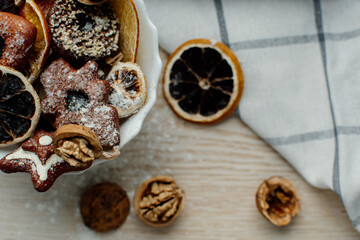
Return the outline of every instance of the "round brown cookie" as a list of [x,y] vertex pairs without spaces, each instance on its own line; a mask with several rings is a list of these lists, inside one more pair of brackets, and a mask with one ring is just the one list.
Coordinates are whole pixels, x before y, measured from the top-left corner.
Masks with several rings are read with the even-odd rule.
[[37,29],[32,23],[21,17],[13,14],[4,12],[0,12],[0,64],[11,68],[18,69],[18,70],[25,66],[28,57],[31,51],[36,39]]
[[83,194],[80,204],[81,215],[86,226],[98,232],[104,232],[108,231],[113,230],[120,227],[125,221],[129,213],[130,207],[130,202],[126,193],[120,186],[114,183],[104,182],[93,186]]
[[99,60],[104,59],[110,56],[118,50],[119,34],[119,21],[116,15],[113,11],[107,4],[103,4],[95,6],[88,6],[72,0],[56,0],[49,17],[49,27],[53,43],[53,49],[61,56],[74,64],[83,63],[90,60]]

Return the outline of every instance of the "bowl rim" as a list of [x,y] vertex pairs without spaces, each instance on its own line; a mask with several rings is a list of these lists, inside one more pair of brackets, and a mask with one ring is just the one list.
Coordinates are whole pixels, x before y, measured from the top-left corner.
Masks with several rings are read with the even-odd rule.
[[[144,73],[147,81],[148,98],[146,103],[138,112],[127,119],[120,125],[120,136],[121,138],[119,147],[120,149],[136,137],[139,133],[143,125],[144,120],[156,102],[157,92],[157,87],[162,67],[162,63],[159,52],[159,45],[158,30],[152,22],[148,14],[143,0],[133,0],[138,14],[140,27],[139,44],[137,62],[142,68],[142,64],[138,62],[143,58],[142,51],[150,52],[149,56],[145,56],[146,68],[149,74]],[[21,143],[1,148],[0,149],[0,159],[20,147]],[[109,161],[104,159],[96,159],[90,168],[99,164]],[[77,172],[70,172],[64,174],[79,174],[85,171],[79,171]],[[121,134],[125,132],[126,133],[124,137]]]

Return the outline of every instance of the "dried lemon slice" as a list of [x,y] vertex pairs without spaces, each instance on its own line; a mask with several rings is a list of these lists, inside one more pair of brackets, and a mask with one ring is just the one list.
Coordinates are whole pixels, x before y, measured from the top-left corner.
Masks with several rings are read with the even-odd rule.
[[139,65],[135,63],[129,62],[125,63],[119,62],[112,68],[108,75],[106,79],[111,84],[111,90],[109,98],[109,104],[117,108],[119,116],[119,118],[124,118],[129,116],[137,112],[145,103],[147,98],[146,81],[143,73]]
[[37,29],[37,34],[35,43],[31,54],[29,58],[29,63],[27,67],[22,71],[26,76],[31,84],[38,76],[43,68],[50,51],[50,36],[48,26],[44,15],[36,3],[32,0],[26,0],[26,1],[20,13],[20,15],[35,25]]
[[40,100],[35,90],[25,77],[19,72],[7,67],[0,65],[0,147],[8,146],[22,141],[31,136],[39,120],[40,114]]
[[133,0],[110,0],[106,2],[111,6],[118,17],[121,25],[120,27],[119,52],[122,57],[121,61],[126,62],[136,62],[137,53],[139,40],[139,20],[137,11]]
[[240,64],[233,52],[224,44],[212,40],[204,39],[193,39],[179,46],[169,58],[164,70],[163,81],[163,90],[166,100],[177,115],[186,120],[192,122],[206,124],[216,123],[231,114],[237,107],[243,91],[244,81]]

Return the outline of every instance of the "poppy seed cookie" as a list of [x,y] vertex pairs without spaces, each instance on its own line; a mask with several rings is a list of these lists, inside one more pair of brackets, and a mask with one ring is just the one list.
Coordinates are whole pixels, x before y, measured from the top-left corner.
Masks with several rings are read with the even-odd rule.
[[76,1],[70,0],[57,0],[52,8],[49,19],[49,27],[52,38],[54,50],[61,56],[71,62],[85,62],[89,60],[100,60],[110,56],[118,50],[119,34],[119,21],[116,15],[110,7],[105,4],[97,6],[87,6]]

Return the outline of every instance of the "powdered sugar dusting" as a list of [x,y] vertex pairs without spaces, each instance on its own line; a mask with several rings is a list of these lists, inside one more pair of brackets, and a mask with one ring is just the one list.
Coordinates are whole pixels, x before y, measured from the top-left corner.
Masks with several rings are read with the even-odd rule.
[[109,98],[109,103],[113,106],[118,110],[119,116],[121,118],[127,117],[135,113],[145,104],[147,96],[146,89],[146,82],[143,74],[140,68],[137,64],[133,63],[126,63],[118,62],[112,69],[108,75],[106,79],[111,85],[111,90]]
[[109,97],[109,103],[114,106],[116,107],[120,107],[121,109],[128,110],[133,105],[134,101],[132,98],[140,98],[136,97],[136,91],[134,95],[134,93],[128,93],[123,89],[119,87],[120,86],[116,84],[111,87],[113,87],[113,91],[111,93]]
[[31,48],[35,42],[36,36],[36,28],[33,24],[18,16],[12,14],[0,12],[0,36],[5,42],[6,47],[3,52],[0,59],[0,64],[15,68],[22,67],[25,63],[26,59],[25,58],[29,55]]
[[[91,230],[84,225],[81,216],[79,208],[79,204],[82,194],[93,185],[97,183],[108,181],[117,183],[125,189],[131,202],[138,186],[145,180],[155,175],[162,174],[167,174],[172,175],[176,173],[176,169],[172,169],[171,162],[175,161],[179,161],[179,152],[184,150],[176,147],[182,132],[187,123],[176,118],[171,111],[165,104],[164,100],[159,99],[158,104],[154,110],[150,112],[148,117],[144,122],[143,128],[139,135],[122,149],[122,153],[118,159],[101,164],[88,169],[85,173],[77,175],[62,175],[47,192],[40,194],[32,189],[31,185],[22,188],[21,195],[26,195],[26,199],[27,203],[23,210],[26,214],[35,215],[33,224],[37,229],[49,232],[54,232],[60,234],[53,238],[66,239],[101,239],[105,238],[114,239],[126,238],[127,231],[137,226],[142,229],[145,228],[137,218],[134,210],[132,207],[129,215],[125,223],[120,229],[105,235],[100,235]],[[184,161],[195,161],[193,153],[189,152],[180,155],[180,157],[184,157]],[[168,158],[168,153],[165,158],[164,152],[169,152],[174,154],[174,159]],[[29,181],[28,176],[24,176],[24,182]]]
[[87,6],[72,0],[57,0],[52,10],[49,20],[49,28],[53,38],[55,45],[58,45],[72,55],[76,56],[75,59],[79,59],[81,57],[97,60],[109,56],[113,53],[118,50],[119,36],[118,38],[119,21],[116,14],[107,5]]
[[[78,124],[89,128],[98,136],[101,144],[105,148],[110,148],[119,144],[120,140],[120,136],[118,116],[117,110],[113,107],[107,104],[110,90],[110,87],[107,81],[98,79],[97,65],[94,61],[90,61],[80,69],[76,70],[63,60],[60,59],[53,62],[42,74],[40,80],[45,88],[46,98],[41,101],[43,115],[55,116],[55,126],[59,127],[66,124]],[[66,108],[68,91],[74,91],[81,92],[90,102],[85,104],[79,100],[72,105],[73,109]]]

